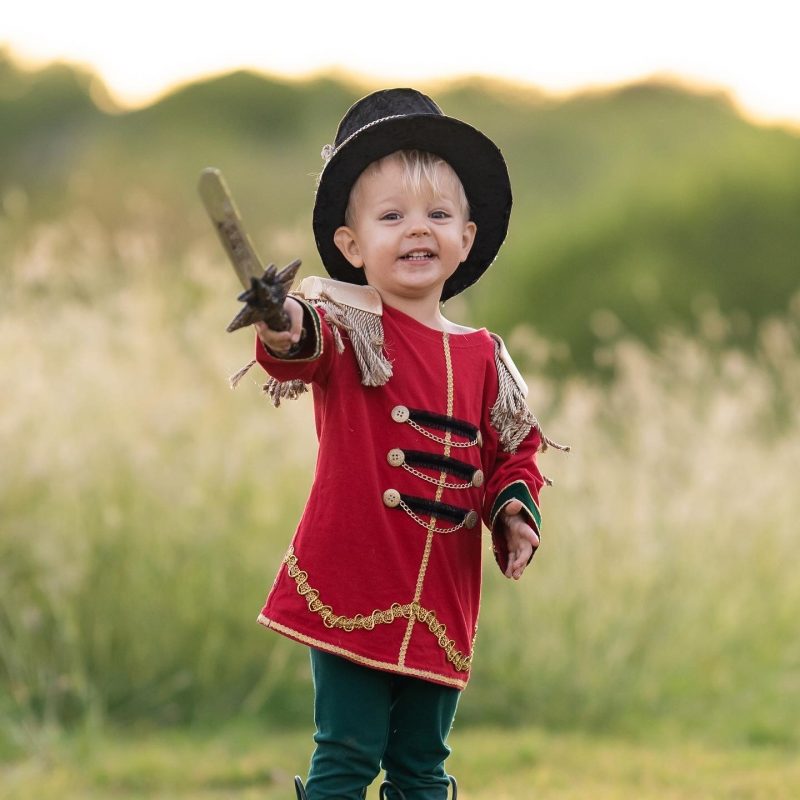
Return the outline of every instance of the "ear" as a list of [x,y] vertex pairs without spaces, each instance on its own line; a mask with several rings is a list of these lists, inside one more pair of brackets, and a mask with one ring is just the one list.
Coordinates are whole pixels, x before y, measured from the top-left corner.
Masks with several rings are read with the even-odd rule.
[[350,227],[342,226],[335,231],[333,238],[335,244],[342,254],[354,268],[363,268],[364,263],[354,231]]
[[477,231],[477,226],[473,221],[469,221],[465,224],[462,236],[462,262],[467,258],[474,242]]

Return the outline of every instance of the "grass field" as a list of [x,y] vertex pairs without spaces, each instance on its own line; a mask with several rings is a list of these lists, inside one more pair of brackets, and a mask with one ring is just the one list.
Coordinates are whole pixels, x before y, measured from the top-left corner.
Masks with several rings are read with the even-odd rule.
[[[454,750],[447,767],[459,781],[461,800],[700,800],[793,800],[800,795],[800,763],[793,752],[779,748],[723,748],[695,743],[668,742],[639,744],[617,739],[550,732],[533,728],[514,730],[487,728],[459,730],[458,726],[449,739]],[[291,775],[305,773],[310,744],[309,733],[270,731],[251,723],[228,724],[213,730],[182,729],[61,736],[39,742],[33,754],[0,763],[2,796],[8,800],[131,800],[179,798],[187,800],[294,800]],[[377,797],[377,786],[371,788],[369,798]]]
[[[232,395],[225,378],[250,357],[251,338],[223,334],[236,305],[219,300],[215,266],[192,252],[179,264],[155,268],[160,252],[145,236],[112,244],[61,228],[43,236],[0,280],[0,441],[0,753],[4,753],[3,797],[285,797],[291,794],[286,777],[304,768],[308,737],[222,723],[234,717],[268,719],[273,727],[307,716],[309,680],[306,652],[257,626],[255,618],[301,511],[313,470],[315,443],[308,397],[273,410],[249,378]],[[800,302],[788,316],[763,325],[756,354],[744,354],[726,342],[726,320],[706,311],[702,340],[666,334],[655,352],[610,333],[598,359],[614,377],[604,381],[575,376],[557,382],[530,375],[531,403],[551,436],[574,445],[572,454],[546,453],[540,463],[556,484],[543,495],[543,547],[521,583],[505,582],[488,557],[473,679],[459,714],[452,768],[464,785],[463,798],[792,797],[800,794],[795,756],[800,742],[800,640],[797,636],[797,470],[800,443]],[[518,330],[508,345],[533,365],[546,359],[548,346],[530,331]],[[126,280],[97,277],[96,265],[114,245],[124,262]]]

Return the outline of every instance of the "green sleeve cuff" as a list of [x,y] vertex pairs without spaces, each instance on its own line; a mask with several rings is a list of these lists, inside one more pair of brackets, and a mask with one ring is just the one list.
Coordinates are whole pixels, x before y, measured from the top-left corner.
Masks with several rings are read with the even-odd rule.
[[505,506],[514,499],[521,501],[524,510],[538,535],[541,529],[541,512],[528,487],[524,481],[517,481],[503,488],[498,495],[493,504],[490,516],[492,530],[494,528],[497,517]]

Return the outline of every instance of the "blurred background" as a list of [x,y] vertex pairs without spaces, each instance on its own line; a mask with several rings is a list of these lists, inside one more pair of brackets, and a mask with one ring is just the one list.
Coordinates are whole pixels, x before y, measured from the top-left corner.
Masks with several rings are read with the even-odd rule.
[[509,236],[495,265],[477,285],[447,305],[448,317],[500,333],[531,384],[530,402],[550,436],[574,446],[571,455],[544,454],[542,468],[556,483],[544,495],[544,546],[520,585],[504,582],[489,556],[473,678],[459,710],[458,725],[522,726],[633,738],[688,737],[727,746],[796,748],[800,741],[800,582],[797,578],[800,357],[800,58],[792,37],[792,4],[761,3],[756,20],[722,4],[603,4],[603,13],[583,5],[430,9],[418,2],[391,9],[298,2],[291,10],[235,1],[212,11],[175,4],[100,7],[86,1],[55,8],[36,2],[2,13],[0,47],[0,754],[16,757],[40,747],[44,731],[217,724],[235,717],[309,729],[310,678],[305,650],[257,627],[255,619],[298,518],[312,478],[316,442],[307,398],[275,409],[261,397],[257,374],[231,393],[226,379],[251,357],[251,335],[225,333],[239,287],[195,193],[202,167],[222,168],[262,258],[280,264],[300,256],[304,274],[321,274],[309,223],[319,156],[349,104],[376,87],[412,84],[431,93],[444,110],[485,130],[507,157],[516,198]]

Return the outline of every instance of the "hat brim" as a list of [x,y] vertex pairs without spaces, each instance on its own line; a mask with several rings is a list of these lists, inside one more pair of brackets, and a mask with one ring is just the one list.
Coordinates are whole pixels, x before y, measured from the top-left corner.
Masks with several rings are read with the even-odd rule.
[[357,178],[370,163],[399,150],[422,150],[438,155],[450,164],[462,182],[470,205],[470,219],[476,223],[476,237],[468,257],[444,285],[441,299],[446,300],[473,284],[494,260],[506,236],[512,204],[511,186],[506,165],[499,149],[487,136],[468,124],[451,117],[429,114],[418,114],[384,119],[368,126],[340,145],[323,170],[317,191],[313,215],[313,226],[316,244],[326,270],[335,279],[357,284],[366,284],[365,271],[353,267],[344,257],[334,243],[333,236],[337,228],[343,225],[350,192]]

